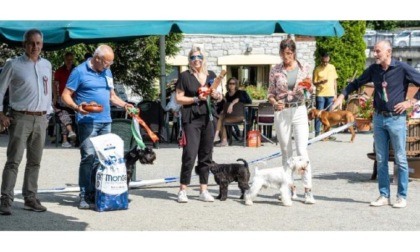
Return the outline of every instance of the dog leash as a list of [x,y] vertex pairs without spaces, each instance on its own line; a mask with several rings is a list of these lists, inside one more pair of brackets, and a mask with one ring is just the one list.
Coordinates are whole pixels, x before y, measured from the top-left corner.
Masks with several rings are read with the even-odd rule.
[[146,147],[143,141],[140,133],[139,124],[143,126],[148,134],[153,143],[157,142],[159,139],[155,134],[148,126],[140,117],[140,115],[139,117],[140,111],[135,108],[129,108],[127,112],[128,112],[128,115],[132,117],[132,122],[131,127],[132,133],[136,141],[138,146],[142,149]]

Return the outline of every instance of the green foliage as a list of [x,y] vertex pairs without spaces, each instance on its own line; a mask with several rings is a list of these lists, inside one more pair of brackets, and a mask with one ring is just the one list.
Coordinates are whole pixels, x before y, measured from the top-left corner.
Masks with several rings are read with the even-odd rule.
[[68,52],[69,52],[73,53],[74,57],[74,63],[76,66],[84,61],[84,54],[89,53],[93,54],[96,48],[99,44],[77,44],[66,48],[54,51],[47,51],[43,52],[43,57],[47,58],[51,63],[54,71],[64,64],[64,55]]
[[[160,76],[160,61],[159,36],[149,36],[128,41],[104,43],[109,45],[113,48],[115,55],[114,63],[111,68],[116,83],[123,83],[128,86],[132,87],[134,92],[142,96],[146,100],[155,100],[158,96],[158,90],[154,87],[154,83]],[[43,52],[43,57],[47,58],[52,63],[54,71],[63,64],[64,56],[66,52],[73,52],[76,66],[83,62],[85,53],[89,52],[93,54],[99,44],[78,44],[67,48],[54,51]],[[180,50],[177,44],[182,41],[183,35],[179,33],[172,33],[165,37],[166,47],[166,56],[175,56]],[[5,61],[8,58],[23,54],[23,48],[10,48],[5,44],[0,44],[0,58]],[[166,68],[169,72],[172,68],[166,64]]]
[[12,58],[19,55],[23,53],[23,49],[22,47],[20,48],[10,47],[6,44],[4,43],[0,43],[0,66],[1,66],[5,63],[7,59]]
[[369,119],[371,120],[373,116],[373,98],[371,97],[367,98],[369,99],[364,99],[360,98],[359,101],[359,106],[357,112],[357,116],[355,117],[360,118]]
[[[115,43],[114,49],[115,55],[115,63],[112,67],[113,74],[117,83],[123,83],[132,88],[134,92],[142,96],[146,100],[154,100],[158,98],[158,91],[155,87],[154,83],[160,76],[160,61],[159,40],[159,36],[151,36],[147,37],[141,38],[132,41]],[[165,37],[166,49],[166,56],[175,56],[180,50],[177,44],[181,42],[183,38],[183,35],[179,33],[172,33]],[[170,66],[166,64],[166,70],[171,70]]]
[[358,72],[356,77],[362,73],[365,67],[366,57],[365,53],[366,45],[363,39],[363,35],[366,29],[366,21],[340,21],[346,33],[340,38],[334,37],[316,37],[316,46],[315,57],[317,65],[319,65],[321,60],[320,54],[325,51],[330,53],[330,63],[334,65],[336,68],[338,76],[337,83],[338,93],[341,93],[341,91],[347,84],[348,79],[351,79],[356,71]]
[[252,100],[266,100],[267,98],[267,92],[268,92],[267,88],[262,88],[264,87],[257,88],[256,86],[252,85],[247,85],[245,89],[246,91],[250,96]]
[[418,20],[402,20],[400,21],[396,21],[397,23],[397,27],[403,28],[406,27],[420,27],[420,21]]
[[375,20],[369,20],[371,21],[366,21],[366,26],[371,29],[376,30],[385,31],[383,30],[388,30],[388,31],[396,29],[398,26],[399,21],[388,20],[384,20],[378,21],[379,20],[373,21]]

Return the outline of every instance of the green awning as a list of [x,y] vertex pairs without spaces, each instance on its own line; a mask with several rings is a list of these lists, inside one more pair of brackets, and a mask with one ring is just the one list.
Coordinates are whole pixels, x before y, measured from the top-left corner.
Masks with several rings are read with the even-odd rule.
[[44,33],[44,49],[49,50],[60,48],[83,42],[86,43],[93,43],[132,39],[133,38],[152,35],[166,35],[172,32],[179,32],[187,34],[214,34],[237,35],[267,35],[275,33],[282,33],[311,36],[335,36],[339,37],[344,34],[344,30],[338,21],[181,21],[148,21],[146,20],[136,21],[42,21],[0,21],[0,41],[13,45],[21,45],[22,38],[25,31],[32,28],[36,28],[40,30]]

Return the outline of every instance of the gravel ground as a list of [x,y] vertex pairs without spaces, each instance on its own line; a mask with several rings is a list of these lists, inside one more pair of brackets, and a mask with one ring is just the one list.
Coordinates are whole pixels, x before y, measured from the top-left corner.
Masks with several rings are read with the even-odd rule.
[[[49,209],[45,213],[36,213],[23,210],[23,200],[21,195],[16,195],[11,216],[0,216],[0,231],[168,231],[170,232],[117,232],[121,237],[133,237],[129,244],[140,244],[153,241],[152,246],[159,242],[161,235],[169,244],[172,242],[182,249],[183,245],[178,241],[188,234],[187,244],[202,240],[204,234],[209,242],[213,243],[216,238],[223,240],[230,236],[249,240],[241,242],[241,246],[259,248],[259,240],[278,246],[277,237],[284,237],[293,241],[302,242],[296,231],[420,231],[420,183],[413,179],[409,184],[408,206],[404,209],[394,209],[388,206],[377,208],[370,207],[368,203],[378,197],[377,181],[370,181],[373,163],[365,154],[372,152],[373,134],[357,134],[354,144],[349,142],[351,135],[345,133],[335,135],[336,141],[318,142],[310,145],[308,149],[313,169],[313,192],[317,202],[313,205],[303,205],[303,190],[300,179],[295,175],[299,199],[290,207],[280,206],[276,189],[264,189],[254,202],[254,206],[246,206],[239,198],[240,192],[236,183],[230,185],[228,200],[223,202],[217,200],[213,203],[198,202],[198,177],[194,176],[188,191],[190,201],[186,204],[179,204],[176,200],[179,183],[158,184],[129,191],[131,202],[128,210],[97,213],[92,210],[77,210],[78,192],[39,194],[39,199]],[[44,153],[39,180],[39,189],[45,189],[72,186],[77,186],[78,168],[80,157],[79,150],[75,148],[56,148],[51,144],[47,144]],[[175,144],[160,144],[160,148],[156,149],[157,159],[154,165],[137,165],[137,179],[146,180],[179,176],[182,150]],[[240,142],[234,142],[234,146],[214,148],[214,160],[219,163],[231,163],[242,157],[249,162],[280,152],[279,145],[265,143],[259,148],[244,148]],[[338,235],[344,242],[348,241],[348,232],[302,232],[310,235],[310,244],[328,240]],[[277,166],[281,163],[281,158],[275,158],[262,163],[249,165],[252,175],[257,164],[260,169]],[[4,165],[6,158],[7,135],[0,135],[0,159]],[[371,237],[367,240],[373,239],[378,232],[368,232],[369,236],[364,232],[351,232],[350,237],[360,239]],[[16,187],[17,191],[22,188],[24,160],[20,167]],[[218,187],[211,176],[209,182],[209,190],[215,197],[218,193]],[[391,185],[392,196],[391,201],[395,201],[396,185]],[[16,236],[17,232],[2,232],[2,234]],[[392,232],[391,238],[396,243],[395,235],[402,232]],[[76,232],[71,235],[79,239],[81,232]],[[113,237],[114,232],[107,232],[107,237]],[[208,232],[176,232],[178,231],[210,231]],[[348,246],[356,246],[361,243],[352,243]],[[258,232],[238,232],[236,231],[260,231]]]

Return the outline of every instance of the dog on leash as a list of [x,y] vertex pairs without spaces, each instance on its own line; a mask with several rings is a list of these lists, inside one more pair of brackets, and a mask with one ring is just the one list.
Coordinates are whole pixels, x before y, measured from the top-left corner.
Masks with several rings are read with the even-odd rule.
[[156,159],[156,155],[152,148],[147,147],[143,149],[138,148],[136,144],[130,151],[126,153],[124,157],[125,159],[125,164],[127,172],[127,185],[128,187],[131,180],[133,172],[135,168],[135,164],[138,160],[141,164],[153,164],[154,160]]
[[309,160],[307,157],[299,156],[288,158],[287,167],[279,167],[260,170],[256,167],[255,170],[255,174],[252,180],[252,184],[249,190],[246,191],[245,196],[245,205],[253,205],[253,200],[258,194],[262,188],[271,188],[280,189],[280,194],[279,199],[281,198],[283,206],[292,206],[291,192],[291,188],[293,184],[293,180],[292,175],[295,170],[299,173],[304,173],[309,164]]
[[[317,109],[313,108],[308,113],[308,119],[311,120],[318,118],[319,118],[323,126],[323,131],[324,133],[328,131],[329,131],[332,126],[335,126],[341,123],[345,123],[345,124],[356,121],[355,120],[353,112],[341,110],[339,111],[324,111],[326,110],[321,111]],[[355,138],[355,132],[353,126],[350,126],[349,129],[351,133],[351,138],[350,142],[353,143]]]
[[215,181],[219,186],[219,194],[216,198],[222,201],[226,201],[228,192],[228,187],[231,182],[238,182],[238,186],[241,191],[241,195],[240,199],[244,198],[245,191],[249,189],[249,184],[250,174],[247,162],[243,159],[239,159],[236,161],[242,161],[243,164],[236,163],[228,164],[218,164],[213,162],[209,167],[210,171],[213,173]]

